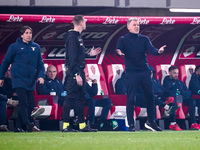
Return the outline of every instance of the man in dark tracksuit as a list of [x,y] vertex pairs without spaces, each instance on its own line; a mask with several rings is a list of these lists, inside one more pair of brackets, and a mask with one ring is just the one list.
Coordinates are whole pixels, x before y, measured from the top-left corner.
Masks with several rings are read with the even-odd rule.
[[[189,88],[191,91],[193,95],[200,95],[200,65],[198,65],[197,67],[196,65],[195,71],[192,75],[191,79],[189,83]],[[198,119],[200,125],[200,99],[197,99],[196,102],[196,104],[198,108]]]
[[134,109],[134,99],[138,92],[138,86],[141,86],[144,92],[145,97],[147,101],[147,109],[148,119],[146,123],[145,122],[145,127],[153,131],[161,131],[161,130],[157,125],[155,122],[154,118],[155,114],[155,103],[152,89],[151,72],[150,73],[148,62],[147,64],[146,51],[149,51],[152,55],[157,55],[163,52],[166,46],[162,46],[159,50],[154,47],[151,43],[148,37],[139,34],[139,23],[137,19],[135,18],[129,18],[127,22],[127,27],[129,31],[129,33],[119,38],[117,45],[116,50],[117,55],[121,56],[124,55],[125,61],[125,63],[126,77],[125,77],[127,89],[127,101],[126,108],[127,116],[129,127],[129,131],[135,131],[133,115]]
[[102,107],[103,107],[100,118],[100,121],[102,121],[106,120],[111,106],[112,101],[110,101],[112,100],[108,98],[98,99],[93,99],[92,97],[96,95],[97,95],[98,89],[97,81],[96,79],[92,80],[92,86],[90,86],[88,82],[90,81],[89,77],[86,77],[86,102],[88,107],[89,119],[89,123],[91,127],[94,126],[95,116],[95,106]]
[[[81,37],[81,32],[86,29],[86,22],[83,16],[79,15],[76,15],[73,19],[74,30],[69,30],[69,31],[66,36],[66,43],[65,41],[66,46],[65,50],[66,54],[66,60],[65,64],[66,68],[66,76],[65,80],[67,92],[67,96],[64,102],[63,109],[63,132],[77,132],[77,130],[72,129],[69,124],[70,115],[69,117],[71,106],[74,100],[75,102],[76,100],[76,106],[75,110],[78,117],[79,125],[79,131],[84,132],[88,132],[95,131],[87,126],[86,126],[84,118],[85,96],[85,91],[86,93],[85,85],[86,81],[85,80],[85,75],[84,71],[85,65],[85,49],[84,45],[83,40]],[[94,49],[94,47],[93,47],[88,55],[91,56],[97,55],[101,52],[101,48]]]
[[59,97],[58,102],[60,106],[63,106],[64,99],[66,96],[67,95],[66,88],[62,83],[62,81],[58,79],[57,74],[57,70],[55,66],[51,65],[49,66],[48,66],[45,79],[44,82],[44,84],[41,84],[37,83],[37,93],[40,95],[51,95],[51,92],[55,92],[55,96],[56,95]]
[[0,86],[3,86],[5,72],[6,72],[10,64],[12,64],[11,70],[12,82],[12,86],[15,91],[16,91],[19,102],[19,107],[18,120],[20,119],[24,125],[25,125],[28,132],[32,132],[32,129],[34,126],[29,119],[30,119],[31,113],[33,111],[32,115],[34,117],[44,112],[44,108],[40,109],[41,108],[35,108],[35,102],[33,94],[33,90],[35,89],[35,84],[37,79],[39,80],[41,84],[44,82],[44,78],[43,80],[45,74],[44,69],[44,65],[41,54],[41,50],[38,44],[34,43],[32,40],[32,29],[28,26],[23,26],[20,30],[20,35],[21,35],[17,40],[16,42],[10,45],[6,54],[2,62],[0,70]]
[[[171,66],[169,69],[169,76],[166,76],[163,82],[163,86],[164,86],[168,93],[168,96],[170,96],[174,97],[174,101],[175,101],[174,105],[177,106],[177,102],[183,102],[183,104],[189,106],[189,111],[191,124],[191,130],[199,130],[199,127],[197,123],[196,124],[195,114],[195,110],[196,102],[195,100],[191,98],[191,92],[182,81],[178,80],[178,77],[179,71],[177,66]],[[176,122],[175,113],[175,112],[171,114],[170,115],[170,124],[169,129],[173,130],[177,130],[181,131],[182,130],[178,125]]]

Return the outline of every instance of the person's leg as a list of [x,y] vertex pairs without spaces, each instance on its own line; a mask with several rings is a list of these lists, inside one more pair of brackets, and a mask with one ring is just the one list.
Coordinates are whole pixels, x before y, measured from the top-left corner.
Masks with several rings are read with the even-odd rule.
[[200,99],[196,99],[196,105],[198,108],[198,122],[200,125]]
[[0,95],[0,125],[5,125],[6,123],[6,105],[7,99],[4,97]]
[[147,111],[148,119],[146,123],[145,122],[145,127],[150,130],[153,131],[162,131],[162,129],[158,127],[155,121],[155,115],[156,117],[155,109],[156,111],[155,106],[155,101],[153,93],[153,87],[151,77],[151,73],[148,69],[148,71],[141,72],[140,75],[140,84],[144,93],[145,98],[147,102]]
[[155,117],[155,102],[153,94],[152,79],[151,81],[150,71],[145,71],[140,73],[141,78],[140,79],[140,83],[142,87],[146,101],[147,101],[147,108],[148,120],[149,122],[153,122],[153,121]]
[[125,76],[125,78],[127,89],[127,97],[126,110],[128,123],[129,127],[134,127],[134,117],[133,119],[134,113],[134,102],[137,94],[138,82],[138,73],[129,73],[127,72]]
[[[177,90],[175,87],[170,90],[169,91],[169,96],[174,98],[174,103],[168,104],[171,106],[177,107],[177,103],[176,94]],[[172,112],[170,115],[170,122],[173,124],[177,123],[176,122],[176,112]]]
[[70,117],[70,113],[72,102],[76,101],[77,97],[77,95],[78,87],[75,79],[73,79],[73,77],[68,75],[66,78],[66,84],[67,82],[66,86],[67,90],[67,95],[64,101],[63,106],[63,129],[67,128],[69,125]]
[[95,101],[97,101],[91,98],[90,99],[86,99],[86,102],[88,107],[89,121],[90,124],[94,123],[95,119],[95,115],[94,117],[95,111]]
[[26,90],[23,88],[16,88],[16,92],[18,97],[19,103],[19,112],[18,112],[21,116],[23,123],[24,124],[27,126],[27,125],[31,125],[30,124],[28,113],[29,106],[27,101],[27,97]]
[[98,106],[103,107],[101,114],[100,119],[107,119],[107,118],[111,105],[112,102],[111,99],[107,98],[103,99],[99,99],[95,100],[95,106]]
[[31,113],[34,109],[35,107],[36,109],[34,94],[33,96],[33,91],[26,91],[27,93],[27,99],[29,107],[28,110],[28,114],[30,122],[34,123],[34,119],[31,117]]
[[183,104],[189,107],[189,112],[191,124],[192,124],[196,123],[195,110],[196,105],[196,101],[193,99],[192,98],[186,99],[182,98],[185,100],[183,100]]
[[86,99],[85,100],[86,91],[86,87],[85,74],[83,70],[81,73],[81,76],[83,81],[83,85],[78,87],[78,92],[76,93],[78,96],[76,100],[76,110],[79,122],[79,124],[84,123],[85,123],[84,114],[85,111],[84,111]]

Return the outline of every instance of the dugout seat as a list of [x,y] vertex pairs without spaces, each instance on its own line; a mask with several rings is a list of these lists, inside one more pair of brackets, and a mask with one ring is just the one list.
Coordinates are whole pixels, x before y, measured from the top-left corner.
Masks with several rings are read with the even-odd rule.
[[[122,110],[121,106],[127,106],[126,105],[127,98],[126,95],[115,95],[115,85],[118,79],[122,77],[121,76],[125,68],[124,64],[109,64],[111,65],[107,65],[105,69],[106,79],[108,87],[109,92],[110,94],[109,96],[112,101],[113,105],[116,107],[120,106],[121,111]],[[146,108],[141,108],[137,106],[135,106],[134,112],[134,116],[135,118],[140,117],[147,117]],[[158,108],[159,107],[156,107],[157,117],[159,120],[161,117],[160,112]],[[113,108],[112,113],[116,110],[114,109]],[[125,110],[123,111],[127,112]],[[123,108],[126,109],[125,107]]]
[[[85,76],[89,76],[89,78],[94,79],[98,80],[97,81],[98,89],[97,95],[92,98],[97,99],[99,99],[108,98],[109,96],[105,77],[103,69],[101,65],[99,64],[86,64],[86,68],[84,69],[85,73]],[[102,107],[95,107],[95,116],[99,116],[101,115]],[[89,81],[89,85],[93,84],[91,83],[93,82]],[[111,114],[110,113],[109,111],[108,118],[109,118]]]
[[[161,65],[157,65],[155,66],[156,76],[156,77],[159,81],[160,79],[161,85],[163,85],[164,78],[168,75],[169,75],[169,74],[168,70],[171,65],[169,64],[159,64]],[[178,110],[177,108],[176,115],[176,119],[185,119],[185,115],[184,111],[186,110],[185,106],[183,111],[183,105],[182,103],[178,103],[179,106],[180,104],[180,108]],[[170,115],[168,114],[163,110],[165,109],[161,109],[161,113],[163,117],[166,117]]]

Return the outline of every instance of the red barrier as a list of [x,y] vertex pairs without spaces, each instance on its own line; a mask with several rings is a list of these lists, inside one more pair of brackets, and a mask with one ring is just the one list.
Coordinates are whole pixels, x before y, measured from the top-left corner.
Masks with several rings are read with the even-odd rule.
[[[0,21],[5,22],[29,22],[48,23],[71,23],[74,16],[68,15],[70,16],[64,15],[33,15],[25,14],[27,15],[21,14],[0,14]],[[142,24],[162,24],[160,25],[169,24],[200,24],[200,17],[145,17],[141,16],[143,17],[137,17],[141,25]],[[85,19],[87,19],[87,23],[100,24],[126,24],[128,18],[133,17],[135,16],[124,17],[126,16],[85,16]]]

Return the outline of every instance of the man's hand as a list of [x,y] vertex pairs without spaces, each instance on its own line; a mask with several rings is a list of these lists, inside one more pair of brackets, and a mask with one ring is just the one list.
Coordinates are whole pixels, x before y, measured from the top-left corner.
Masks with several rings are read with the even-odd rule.
[[122,53],[120,49],[117,49],[116,51],[118,55],[123,56],[126,54]]
[[2,87],[4,83],[4,80],[0,80],[0,87]]
[[90,52],[90,56],[96,56],[97,55],[102,51],[100,47],[99,47],[95,49],[94,50],[94,45]]
[[78,86],[82,86],[83,85],[83,81],[80,75],[76,75],[76,79],[77,83]]
[[92,81],[93,84],[97,84],[97,80],[95,79],[93,80]]
[[38,78],[39,85],[40,84],[44,84],[44,79],[40,77],[41,78]]
[[158,51],[159,55],[160,54],[164,52],[164,48],[167,46],[165,45],[161,47]]

